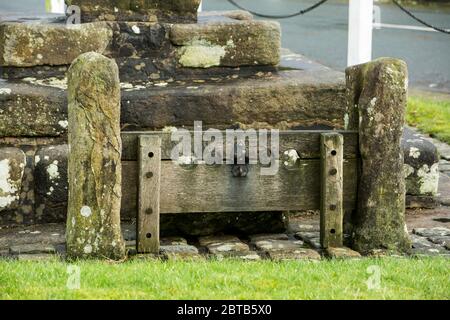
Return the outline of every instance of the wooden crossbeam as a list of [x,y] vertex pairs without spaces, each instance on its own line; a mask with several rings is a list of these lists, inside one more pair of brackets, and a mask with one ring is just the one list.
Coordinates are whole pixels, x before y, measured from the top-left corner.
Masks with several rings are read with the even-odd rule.
[[321,135],[321,202],[320,237],[321,246],[324,248],[333,247],[343,247],[343,135],[336,133],[326,133]]
[[139,253],[159,253],[159,245],[160,203],[161,155],[161,139],[157,136],[141,135],[138,140],[138,167],[139,165],[138,204],[137,233],[137,249]]

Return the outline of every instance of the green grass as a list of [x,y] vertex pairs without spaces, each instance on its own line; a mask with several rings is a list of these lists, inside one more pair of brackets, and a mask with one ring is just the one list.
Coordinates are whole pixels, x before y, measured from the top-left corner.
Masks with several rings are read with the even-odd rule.
[[450,143],[450,97],[432,96],[429,94],[422,94],[420,95],[413,95],[409,97],[407,113],[407,123],[412,126],[416,127],[421,131],[430,135],[446,143]]
[[[267,261],[257,262],[245,262],[232,260],[196,262],[131,261],[120,264],[111,264],[104,262],[87,261],[76,263],[81,269],[81,288],[77,290],[67,290],[67,263],[58,261],[42,262],[28,262],[6,261],[0,262],[0,299],[450,299],[450,259],[439,258],[407,259],[386,258],[338,261],[330,260],[319,262],[287,262],[279,263]],[[366,282],[370,276],[366,269],[373,265],[380,267],[381,273],[381,285],[379,289],[369,291]]]

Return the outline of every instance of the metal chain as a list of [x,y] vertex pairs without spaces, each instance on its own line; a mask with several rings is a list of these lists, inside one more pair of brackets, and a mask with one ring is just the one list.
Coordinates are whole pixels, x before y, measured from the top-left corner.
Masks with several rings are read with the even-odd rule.
[[228,0],[229,3],[242,10],[243,10],[247,11],[256,16],[272,19],[283,19],[290,18],[305,14],[306,13],[313,10],[328,1],[329,0],[321,0],[315,4],[305,9],[298,12],[292,14],[282,15],[272,15],[264,14],[249,10],[240,5],[233,0]]
[[411,12],[404,7],[396,0],[392,0],[394,4],[398,7],[404,12],[415,20],[424,25],[435,30],[446,34],[450,34],[450,31],[442,28],[436,27],[424,21],[416,16]]
[[[323,4],[329,0],[322,0],[311,6],[305,9],[298,12],[292,14],[282,15],[272,15],[264,14],[250,10],[240,5],[233,0],[226,0],[230,3],[239,9],[247,11],[256,16],[272,19],[283,19],[295,17],[306,13],[315,9]],[[405,13],[418,22],[426,26],[435,30],[446,34],[450,34],[450,31],[442,28],[436,27],[430,24],[419,18],[414,14],[401,5],[397,0],[392,0],[395,5]]]

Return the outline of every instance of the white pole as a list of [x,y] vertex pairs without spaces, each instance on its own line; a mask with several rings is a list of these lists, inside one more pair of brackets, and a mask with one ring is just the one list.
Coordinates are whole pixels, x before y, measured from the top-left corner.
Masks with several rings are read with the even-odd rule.
[[198,12],[202,12],[202,9],[203,1],[201,1],[198,9]]
[[65,4],[64,0],[46,0],[46,6],[47,12],[53,13],[57,13],[64,14],[65,12]]
[[373,17],[373,0],[349,0],[349,10],[348,57],[347,64],[350,66],[367,62],[372,59],[372,39]]

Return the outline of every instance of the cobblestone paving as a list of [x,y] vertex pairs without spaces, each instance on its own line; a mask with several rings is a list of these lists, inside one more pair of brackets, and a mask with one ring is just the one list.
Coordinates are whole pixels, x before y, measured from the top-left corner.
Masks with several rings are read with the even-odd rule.
[[[232,235],[220,235],[188,239],[181,237],[161,238],[161,249],[159,255],[142,255],[136,253],[135,226],[126,223],[122,227],[130,258],[145,259],[151,259],[158,258],[166,260],[196,260],[232,258],[251,261],[265,259],[269,259],[277,261],[292,260],[318,260],[326,258],[340,259],[345,258],[360,258],[360,254],[348,248],[337,248],[325,250],[320,249],[318,225],[316,221],[302,223],[294,220],[290,223],[289,232],[280,234],[267,234],[251,235],[247,237],[239,237]],[[0,259],[31,260],[40,261],[57,257],[65,258],[64,228],[63,224],[49,224],[24,228],[6,229],[0,229]],[[412,256],[438,256],[450,257],[450,228],[444,227],[411,228]]]

